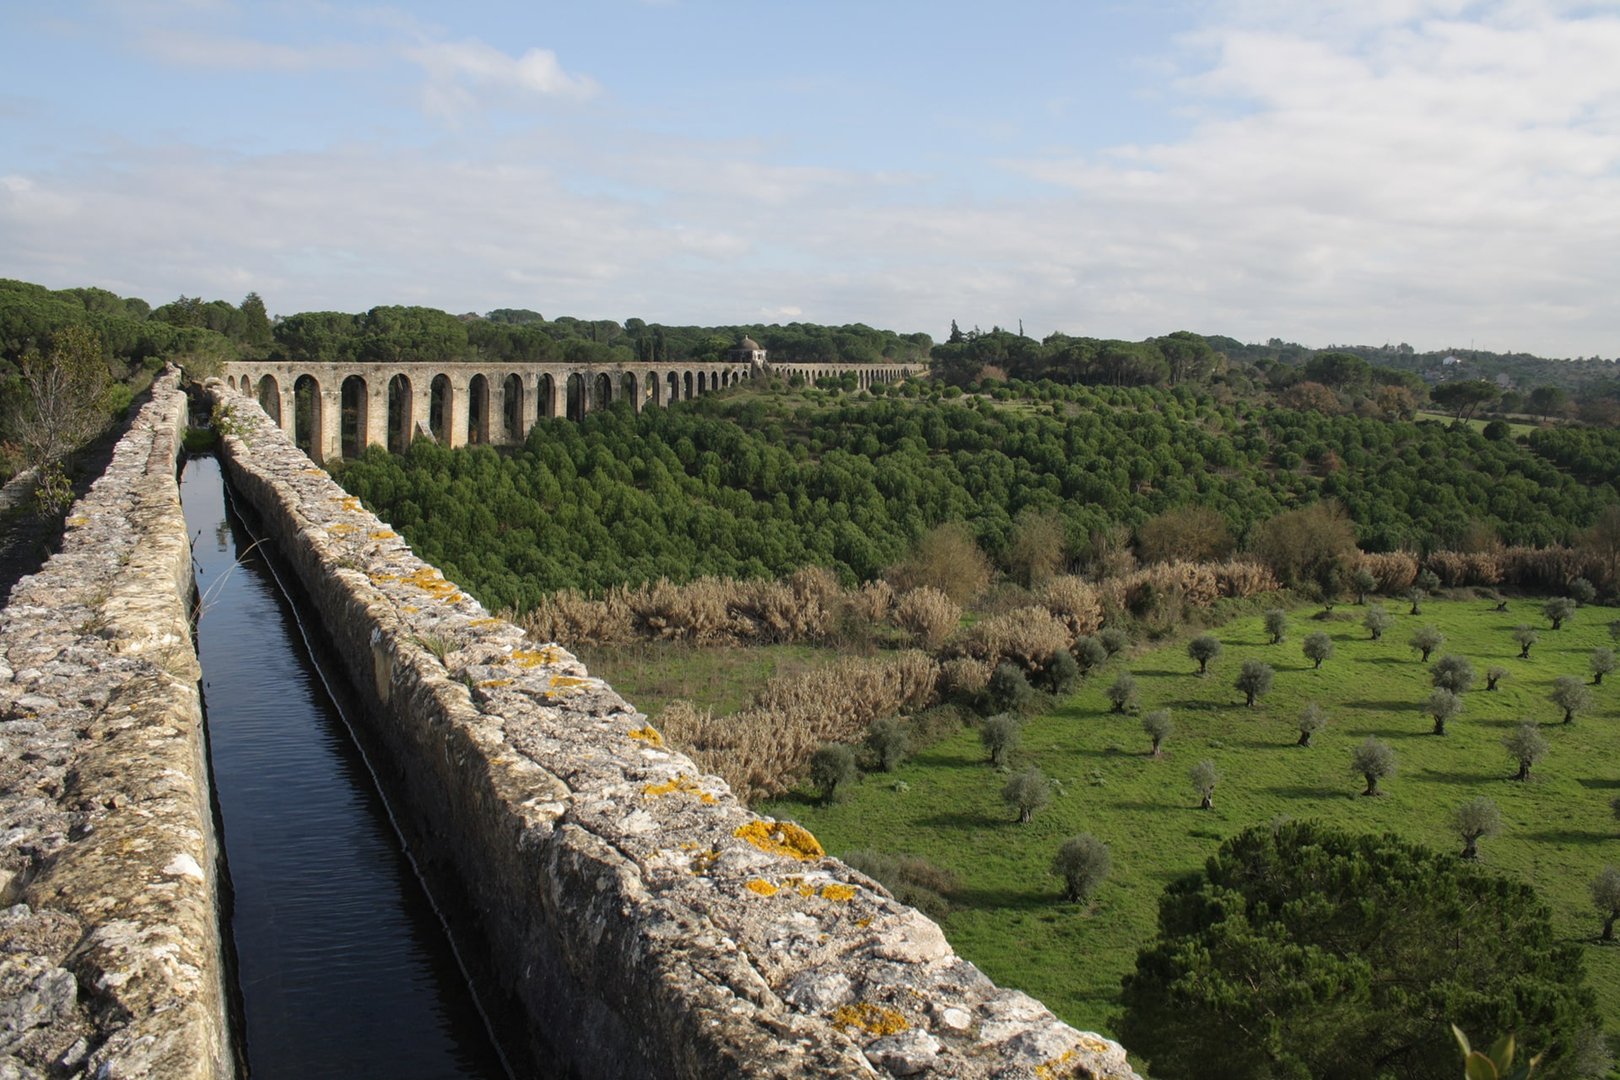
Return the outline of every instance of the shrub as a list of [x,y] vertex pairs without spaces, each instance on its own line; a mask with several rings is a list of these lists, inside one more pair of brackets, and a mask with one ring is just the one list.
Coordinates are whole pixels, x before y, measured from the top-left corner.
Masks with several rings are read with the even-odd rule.
[[1253,707],[1259,698],[1269,692],[1274,679],[1274,671],[1269,665],[1257,660],[1244,661],[1241,671],[1234,684],[1235,688],[1245,694],[1246,706]]
[[1199,663],[1198,675],[1203,676],[1207,671],[1207,666],[1210,661],[1218,658],[1222,651],[1222,646],[1219,640],[1212,634],[1201,634],[1190,641],[1188,645],[1188,656]]
[[1072,639],[1095,633],[1102,627],[1103,609],[1095,587],[1080,577],[1065,575],[1053,578],[1047,583],[1042,593],[1042,601],[1049,612],[1065,624]]
[[884,717],[875,721],[868,732],[866,745],[872,752],[881,771],[888,772],[899,766],[910,752],[910,738],[905,725],[895,717]]
[[1141,560],[1145,563],[1180,561],[1206,562],[1227,555],[1233,547],[1233,539],[1224,519],[1215,511],[1206,507],[1184,506],[1165,511],[1143,523],[1137,530],[1137,547]]
[[904,593],[923,586],[930,586],[944,593],[959,606],[967,606],[988,588],[991,578],[991,567],[988,559],[979,548],[966,527],[960,523],[950,522],[935,527],[923,536],[906,559],[890,567],[884,577],[896,591]]
[[1381,640],[1383,633],[1393,625],[1394,619],[1379,605],[1374,605],[1369,607],[1362,620],[1363,624],[1369,632],[1372,640]]
[[1028,823],[1036,812],[1045,806],[1051,799],[1051,784],[1038,768],[1032,766],[1009,778],[1002,790],[1002,800],[1017,813],[1017,822]]
[[916,908],[937,919],[949,913],[951,898],[959,887],[958,879],[953,872],[916,855],[891,853],[863,849],[845,853],[839,857],[850,867],[880,883],[900,902]]
[[1005,766],[1012,753],[1016,750],[1020,740],[1021,728],[1019,719],[1012,714],[1002,713],[988,718],[983,723],[980,733],[981,742],[988,753],[990,763],[997,767]]
[[1053,656],[1042,672],[1043,681],[1047,689],[1054,694],[1063,695],[1070,693],[1080,681],[1082,675],[1079,664],[1073,655],[1067,651],[1060,651]]
[[1613,866],[1607,866],[1594,880],[1591,887],[1591,892],[1594,904],[1605,920],[1599,940],[1606,941],[1614,941],[1614,924],[1620,916],[1620,870]]
[[1102,630],[1097,636],[1098,641],[1102,644],[1111,658],[1130,646],[1130,637],[1124,630],[1116,627],[1109,627]]
[[1508,669],[1500,665],[1490,665],[1485,672],[1487,691],[1495,691],[1500,680],[1509,674]]
[[1272,609],[1265,612],[1264,621],[1265,629],[1269,638],[1270,644],[1279,644],[1284,640],[1287,628],[1287,613],[1280,609]]
[[1592,651],[1589,662],[1593,674],[1592,685],[1601,685],[1604,675],[1614,671],[1616,667],[1616,655],[1613,649],[1606,648],[1599,648]]
[[921,647],[936,648],[954,632],[960,623],[961,608],[942,591],[930,586],[921,586],[904,594],[894,608],[894,622],[902,629],[911,634]]
[[[1580,946],[1554,931],[1548,909],[1533,888],[1388,835],[1357,835],[1305,821],[1253,827],[1226,841],[1200,871],[1168,885],[1160,902],[1157,938],[1143,949],[1122,987],[1123,1014],[1114,1033],[1129,1046],[1151,1049],[1155,1075],[1237,1080],[1268,1078],[1456,1077],[1460,1072],[1456,1046],[1437,1013],[1470,1030],[1515,1029],[1525,1044],[1548,1049],[1549,1076],[1578,1075],[1570,1059],[1600,1023],[1593,995],[1584,984]],[[1615,871],[1611,909],[1620,917],[1620,871]],[[1469,926],[1483,929],[1459,932],[1457,911],[1469,911]],[[1236,1032],[1266,1032],[1263,1038],[1234,1037]]]
[[1441,587],[1441,581],[1438,575],[1431,569],[1424,569],[1417,574],[1415,584],[1427,593],[1432,593]]
[[960,637],[956,648],[964,654],[996,664],[1006,661],[1017,664],[1027,671],[1034,671],[1045,665],[1057,652],[1069,650],[1071,640],[1066,625],[1044,608],[1030,606],[1016,609],[982,619]]
[[1409,640],[1410,647],[1420,652],[1420,662],[1427,663],[1432,652],[1444,644],[1446,637],[1436,626],[1426,625],[1415,631]]
[[1415,556],[1408,552],[1362,553],[1357,562],[1358,568],[1368,571],[1376,580],[1376,591],[1391,595],[1401,594],[1414,584],[1420,567]]
[[1156,758],[1162,756],[1161,746],[1163,741],[1173,733],[1174,727],[1169,710],[1160,709],[1151,711],[1144,716],[1142,722],[1143,731],[1151,738],[1151,755]]
[[1097,638],[1090,636],[1083,636],[1075,642],[1073,653],[1084,675],[1088,675],[1095,669],[1106,663],[1109,657],[1107,649]]
[[1459,695],[1471,689],[1475,680],[1475,671],[1472,664],[1467,658],[1456,655],[1448,655],[1441,658],[1431,669],[1431,682],[1433,686],[1445,689]]
[[1458,808],[1453,817],[1454,826],[1465,845],[1460,858],[1472,861],[1478,858],[1477,844],[1479,839],[1497,834],[1501,827],[1501,816],[1493,801],[1480,795]]
[[1548,753],[1549,747],[1548,742],[1534,722],[1526,720],[1521,722],[1517,728],[1503,739],[1503,744],[1518,765],[1518,771],[1514,779],[1520,781],[1528,781],[1533,765]]
[[1305,747],[1309,747],[1315,734],[1325,728],[1327,724],[1326,715],[1316,702],[1308,702],[1300,714],[1297,723],[1300,736],[1297,745]]
[[1568,590],[1569,596],[1579,605],[1591,604],[1597,596],[1597,590],[1590,580],[1583,577],[1577,577],[1569,583]]
[[894,592],[889,583],[881,579],[864,582],[859,590],[848,597],[850,605],[860,616],[873,623],[879,623],[889,619],[894,603]]
[[823,800],[830,802],[842,798],[842,793],[858,776],[854,752],[850,746],[843,744],[827,744],[818,749],[811,759],[810,776],[812,783],[821,791]]
[[1079,834],[1064,841],[1053,860],[1052,873],[1064,880],[1064,899],[1073,902],[1088,902],[1106,878],[1111,868],[1111,856],[1108,846],[1090,834]]
[[986,693],[991,709],[998,712],[1024,713],[1030,710],[1036,702],[1036,693],[1021,668],[1009,663],[1002,663],[995,668],[989,680]]
[[1577,713],[1585,711],[1591,707],[1592,695],[1587,686],[1577,676],[1563,675],[1554,679],[1554,688],[1549,697],[1552,702],[1564,711],[1563,724],[1571,723]]
[[1381,794],[1378,788],[1379,781],[1396,774],[1397,763],[1395,752],[1387,743],[1370,736],[1353,751],[1350,771],[1365,778],[1367,786],[1363,796],[1377,796]]
[[1189,769],[1189,779],[1195,791],[1200,796],[1200,809],[1213,809],[1213,795],[1219,779],[1215,764],[1206,758]]
[[1542,610],[1544,615],[1551,623],[1551,628],[1555,631],[1559,630],[1565,622],[1574,616],[1577,606],[1574,600],[1568,597],[1559,597],[1547,600],[1544,604]]
[[1459,696],[1451,690],[1438,686],[1431,693],[1425,705],[1425,712],[1434,718],[1433,734],[1442,736],[1446,734],[1445,727],[1447,721],[1456,717],[1462,710],[1462,702]]
[[1333,657],[1335,647],[1331,638],[1326,632],[1316,631],[1307,635],[1302,644],[1302,651],[1306,658],[1312,660],[1315,669],[1319,669],[1324,661]]
[[1122,672],[1105,693],[1112,705],[1111,711],[1122,713],[1136,706],[1138,692],[1134,677],[1129,672]]

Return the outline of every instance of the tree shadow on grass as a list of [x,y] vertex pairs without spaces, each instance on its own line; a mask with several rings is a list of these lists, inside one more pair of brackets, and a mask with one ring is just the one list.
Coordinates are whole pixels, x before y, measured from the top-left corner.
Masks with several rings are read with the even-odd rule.
[[1374,657],[1358,660],[1359,663],[1382,665],[1389,666],[1406,665],[1421,667],[1421,663],[1414,657],[1409,658],[1393,657]]
[[919,824],[930,827],[940,828],[977,830],[1002,826],[1014,827],[1018,824],[1011,814],[992,816],[982,812],[962,811],[960,812],[944,812],[920,820]]
[[1416,775],[1426,782],[1473,787],[1496,782],[1505,778],[1510,778],[1512,774],[1504,774],[1500,772],[1487,774],[1448,772],[1431,769],[1425,769]]
[[1620,789],[1620,778],[1579,778],[1578,783],[1587,788],[1601,790]]
[[1361,710],[1395,712],[1416,710],[1421,707],[1421,702],[1415,702],[1408,700],[1362,700],[1358,701],[1344,701],[1340,707]]
[[1133,672],[1137,677],[1177,677],[1186,676],[1196,678],[1198,673],[1194,670],[1148,669],[1138,669]]
[[1539,831],[1522,834],[1526,840],[1586,846],[1611,844],[1615,839],[1615,832],[1587,831],[1572,829],[1545,829]]
[[1392,730],[1386,727],[1380,728],[1343,728],[1344,733],[1356,737],[1372,736],[1382,739],[1399,740],[1444,738],[1432,734],[1432,719],[1425,726],[1411,730]]
[[1059,892],[1055,888],[1048,892],[1034,892],[1009,888],[960,888],[952,891],[950,899],[953,906],[978,909],[1042,911],[1062,902]]
[[1350,797],[1354,794],[1345,789],[1304,785],[1278,785],[1261,789],[1265,792],[1283,797],[1314,801],[1337,797],[1339,798]]
[[1142,756],[1134,752],[1112,745],[1102,749],[1080,748],[1075,752],[1082,757],[1087,757],[1111,759],[1112,758]]

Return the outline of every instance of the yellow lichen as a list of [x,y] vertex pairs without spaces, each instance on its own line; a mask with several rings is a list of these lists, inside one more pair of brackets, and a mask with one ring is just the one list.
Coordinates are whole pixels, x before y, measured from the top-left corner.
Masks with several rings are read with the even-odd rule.
[[416,614],[420,609],[414,605],[403,605],[402,610],[408,614]]
[[1068,1071],[1067,1067],[1075,1061],[1076,1055],[1074,1049],[1066,1050],[1061,1056],[1035,1066],[1035,1073],[1038,1080],[1052,1080]]
[[399,575],[385,572],[373,572],[367,575],[371,581],[376,584],[383,584],[395,582],[400,580]]
[[883,1036],[893,1035],[908,1030],[910,1025],[903,1015],[894,1009],[868,1002],[861,1002],[853,1005],[841,1005],[832,1013],[831,1020],[835,1026],[846,1029],[855,1029],[872,1035]]
[[693,855],[691,863],[691,872],[696,875],[706,874],[719,857],[719,852],[713,848],[709,848]]
[[83,527],[89,523],[88,517],[83,515],[77,515],[68,519],[66,524],[71,527]]
[[561,651],[553,646],[545,646],[537,650],[514,650],[510,657],[512,661],[525,668],[531,668],[545,664],[556,663],[561,657]]
[[863,929],[869,927],[873,921],[871,917],[864,917],[856,921],[856,926]]
[[474,620],[468,624],[470,628],[481,628],[498,625],[503,621],[494,617],[487,617],[480,619]]
[[384,541],[396,538],[397,534],[391,530],[387,529],[375,530],[368,535],[370,539],[376,541]]
[[825,899],[837,902],[847,902],[853,899],[858,890],[853,886],[835,883],[823,885],[820,890],[820,896]]
[[497,688],[507,686],[512,684],[514,680],[507,678],[499,678],[480,681],[477,685],[481,688]]
[[812,861],[824,857],[825,851],[813,835],[802,827],[789,822],[768,823],[761,819],[757,819],[735,830],[734,835],[746,841],[763,851],[804,861]]
[[341,506],[344,511],[351,512],[362,512],[362,507],[361,500],[357,497],[349,496],[341,499]]
[[775,895],[779,890],[778,886],[768,881],[756,878],[745,882],[745,888],[761,896],[768,897]]
[[459,596],[457,588],[453,583],[445,580],[436,568],[425,566],[401,580],[435,597],[443,598],[453,594]]
[[654,747],[664,747],[664,741],[660,733],[650,725],[627,732],[629,738],[645,742]]
[[329,526],[328,531],[330,534],[341,537],[349,535],[357,531],[357,527],[348,523],[340,522]]
[[554,689],[577,689],[591,685],[591,679],[564,675],[552,675],[549,681],[550,687]]
[[715,797],[702,789],[695,779],[685,774],[680,774],[667,782],[645,785],[642,792],[645,797],[655,798],[679,792],[695,795],[701,803],[710,804],[715,803]]

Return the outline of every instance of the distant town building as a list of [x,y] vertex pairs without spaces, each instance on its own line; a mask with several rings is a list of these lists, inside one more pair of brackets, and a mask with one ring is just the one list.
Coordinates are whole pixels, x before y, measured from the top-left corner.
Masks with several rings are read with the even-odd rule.
[[1440,364],[1445,367],[1464,364],[1463,360],[1457,356],[1449,354],[1440,360]]
[[744,336],[731,353],[732,362],[743,363],[749,363],[757,367],[761,367],[766,363],[768,351],[750,337]]

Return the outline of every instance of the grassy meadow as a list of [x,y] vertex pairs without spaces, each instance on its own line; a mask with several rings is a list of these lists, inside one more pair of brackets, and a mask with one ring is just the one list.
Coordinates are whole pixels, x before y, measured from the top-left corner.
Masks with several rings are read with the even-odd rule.
[[[1389,831],[1443,850],[1462,850],[1449,822],[1457,807],[1480,794],[1495,800],[1503,819],[1502,834],[1480,841],[1482,865],[1531,880],[1551,907],[1557,930],[1589,944],[1587,970],[1611,1034],[1620,1033],[1620,945],[1601,947],[1588,884],[1606,863],[1620,865],[1620,827],[1608,804],[1620,791],[1620,674],[1593,688],[1594,708],[1567,726],[1548,696],[1555,676],[1576,673],[1590,682],[1589,656],[1594,647],[1614,645],[1605,628],[1620,610],[1587,606],[1555,633],[1540,612],[1540,601],[1515,600],[1506,613],[1484,600],[1429,601],[1415,617],[1401,600],[1386,603],[1395,625],[1374,642],[1362,625],[1363,605],[1293,610],[1285,642],[1271,646],[1258,616],[1239,619],[1213,631],[1225,649],[1201,679],[1182,639],[1111,661],[1052,711],[1027,719],[1012,770],[1035,765],[1062,787],[1031,823],[1019,825],[999,797],[1007,776],[989,765],[975,729],[969,728],[925,750],[892,774],[867,774],[843,802],[824,807],[806,790],[758,809],[806,824],[834,854],[862,848],[918,854],[959,874],[961,887],[943,924],[957,949],[1000,983],[1029,991],[1074,1025],[1108,1032],[1121,976],[1133,969],[1137,949],[1155,934],[1157,899],[1168,880],[1200,866],[1227,835],[1278,818],[1310,818],[1353,829]],[[1407,643],[1415,629],[1432,623],[1448,637],[1434,656],[1466,655],[1480,676],[1442,738],[1421,709],[1431,690],[1427,666]],[[1111,846],[1113,869],[1089,912],[1063,901],[1049,862],[1063,839],[1090,831]],[[1383,797],[1363,799],[1364,780],[1349,773],[1351,750],[1370,734],[1390,743],[1398,756],[1398,774],[1382,782]],[[1511,780],[1517,768],[1500,742],[1525,717],[1541,723],[1552,748],[1525,784]],[[1277,671],[1273,689],[1251,709],[1232,685],[1244,659],[1263,659]],[[1137,679],[1141,703],[1132,715],[1113,714],[1103,693],[1122,669]],[[1187,770],[1201,759],[1213,760],[1221,777],[1212,810],[1201,812]],[[1175,730],[1155,760],[1139,717],[1157,707],[1171,709]],[[1330,722],[1308,749],[1297,746],[1296,717],[1310,700],[1325,708]],[[1329,632],[1337,651],[1318,671],[1302,654],[1300,641],[1314,629]],[[1520,660],[1511,629],[1521,622],[1538,627],[1542,636],[1528,660]],[[1498,663],[1510,670],[1495,692],[1485,691],[1484,669]]]

